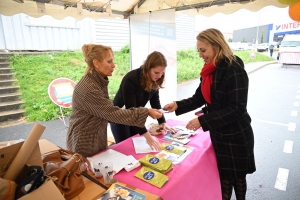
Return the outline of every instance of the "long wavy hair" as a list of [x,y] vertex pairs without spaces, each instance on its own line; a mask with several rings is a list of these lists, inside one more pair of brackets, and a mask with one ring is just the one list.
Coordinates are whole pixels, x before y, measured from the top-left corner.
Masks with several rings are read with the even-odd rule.
[[107,46],[102,45],[90,44],[85,44],[82,46],[82,50],[85,60],[85,61],[87,64],[88,65],[86,69],[85,74],[90,73],[95,69],[95,67],[93,63],[93,60],[96,59],[100,62],[102,62],[106,56],[108,52],[112,53],[113,56],[114,54],[112,48]]
[[141,87],[146,91],[157,90],[162,87],[163,81],[164,83],[165,74],[162,75],[161,78],[156,81],[152,81],[151,79],[150,70],[158,66],[163,66],[167,67],[167,62],[163,54],[157,51],[155,51],[153,52],[147,56],[147,58],[143,65],[141,67],[141,75],[140,79],[141,83]]
[[231,49],[225,39],[223,35],[219,30],[212,28],[208,29],[207,29],[199,33],[196,38],[198,40],[206,43],[212,45],[212,46],[216,53],[212,61],[215,63],[219,61],[221,59],[225,58],[226,62],[231,65],[234,60],[235,62],[235,57]]

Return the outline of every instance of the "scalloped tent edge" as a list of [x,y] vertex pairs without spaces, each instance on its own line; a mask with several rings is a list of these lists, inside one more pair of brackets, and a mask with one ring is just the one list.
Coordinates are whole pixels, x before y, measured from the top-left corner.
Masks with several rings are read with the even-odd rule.
[[91,18],[96,20],[104,18],[109,19],[113,19],[118,18],[125,19],[136,13],[147,13],[151,11],[155,11],[171,9],[175,9],[176,14],[186,14],[190,16],[202,15],[208,17],[218,13],[231,14],[241,9],[244,9],[255,12],[267,6],[273,6],[281,8],[287,7],[287,5],[280,4],[277,0],[163,0],[114,0],[60,0],[0,0],[0,14],[7,16],[11,16],[19,13],[23,13],[32,17],[40,17],[44,15],[49,15],[56,19],[63,19],[66,17],[72,17],[78,20],[86,18]]

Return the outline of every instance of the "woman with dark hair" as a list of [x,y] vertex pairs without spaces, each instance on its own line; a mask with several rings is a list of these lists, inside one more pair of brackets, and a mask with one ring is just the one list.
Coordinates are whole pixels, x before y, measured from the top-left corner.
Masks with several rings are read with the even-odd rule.
[[197,42],[197,49],[199,53],[199,57],[203,59],[205,63],[200,73],[200,84],[192,97],[183,100],[170,103],[164,106],[164,108],[179,115],[194,110],[203,106],[204,115],[195,118],[187,123],[186,128],[196,130],[201,127],[205,131],[209,131],[211,139],[216,155],[220,179],[223,200],[230,200],[234,188],[237,200],[245,200],[247,188],[246,175],[255,172],[254,145],[254,136],[251,124],[251,119],[247,111],[248,85],[249,83],[248,76],[245,70],[243,61],[238,57],[234,55],[231,49],[228,45],[223,35],[219,30],[211,28],[203,31],[196,36]]
[[[163,84],[165,76],[165,70],[167,66],[167,62],[163,54],[159,52],[155,51],[149,54],[144,64],[140,67],[127,73],[124,77],[122,81],[119,89],[113,101],[114,105],[120,107],[120,108],[124,107],[127,109],[137,107],[144,107],[149,100],[152,108],[161,109],[161,106],[159,96],[159,89],[163,87]],[[146,139],[148,144],[151,146],[155,144],[159,144],[157,140],[153,140],[153,138],[145,127],[129,126],[117,124],[111,124],[111,129],[116,142],[116,144],[134,135],[138,134],[143,135]],[[167,125],[164,117],[163,116],[157,120],[163,130],[170,130],[175,131]]]
[[[72,111],[69,122],[69,126],[67,134],[67,149],[75,152],[87,157],[91,156],[96,153],[107,148],[107,126],[108,122],[117,123],[141,127],[144,127],[148,115],[155,119],[162,117],[162,113],[155,109],[140,108],[122,109],[116,106],[114,106],[108,95],[108,89],[107,87],[109,82],[108,77],[112,76],[115,66],[113,59],[114,59],[114,54],[111,48],[104,45],[86,44],[82,46],[82,50],[87,66],[85,74],[77,84],[74,89],[72,101]],[[160,146],[159,144],[155,145],[152,144],[152,148],[159,150]]]

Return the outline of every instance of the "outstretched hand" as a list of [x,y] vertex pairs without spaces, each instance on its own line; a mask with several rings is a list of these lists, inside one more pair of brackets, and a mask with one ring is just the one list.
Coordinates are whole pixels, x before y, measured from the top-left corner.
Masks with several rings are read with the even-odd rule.
[[173,128],[169,127],[166,123],[161,123],[163,124],[160,124],[164,131],[169,130],[173,133],[176,133],[176,130]]
[[148,111],[148,115],[154,119],[157,119],[162,117],[163,113],[160,111],[156,109],[149,108]]
[[153,136],[148,132],[142,135],[145,137],[148,144],[151,148],[153,150],[157,151],[161,151],[161,147],[159,142],[157,138],[154,136]]
[[168,104],[167,104],[162,108],[165,110],[169,110],[167,111],[171,112],[175,111],[178,107],[176,102],[172,102]]
[[193,120],[189,121],[187,125],[186,126],[187,129],[195,131],[201,127],[201,125],[198,119],[199,118],[194,118]]

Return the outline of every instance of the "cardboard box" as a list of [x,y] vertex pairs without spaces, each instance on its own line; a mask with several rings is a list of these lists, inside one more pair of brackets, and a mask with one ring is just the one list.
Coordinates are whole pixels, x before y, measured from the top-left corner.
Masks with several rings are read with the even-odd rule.
[[57,188],[53,181],[51,179],[47,179],[39,188],[24,196],[18,199],[19,200],[35,200],[33,199],[42,200],[66,200]]
[[39,140],[40,151],[42,155],[43,154],[56,150],[59,150],[60,148],[56,145],[45,139],[43,139]]
[[[26,195],[20,198],[20,200],[30,200],[34,199],[45,200],[65,200],[65,199],[52,180],[48,179],[44,184],[37,189]],[[15,141],[0,142],[0,176],[2,178],[20,149],[24,142],[18,142],[17,140],[13,140]],[[41,166],[43,169],[43,164],[41,154],[50,151],[58,149],[58,147],[52,143],[46,140],[40,140],[37,144],[29,158],[19,176],[17,182],[22,179],[20,178],[25,175],[26,171],[26,166],[30,166],[34,165]],[[11,145],[7,146],[8,142]]]
[[[0,177],[3,177],[13,160],[16,156],[21,147],[24,142],[19,142],[15,140],[14,141],[0,142]],[[26,163],[26,164],[30,166],[33,165],[43,166],[41,155],[40,151],[39,144],[37,144],[34,149],[32,153]],[[11,145],[7,146],[8,142]]]

